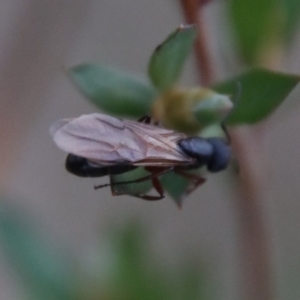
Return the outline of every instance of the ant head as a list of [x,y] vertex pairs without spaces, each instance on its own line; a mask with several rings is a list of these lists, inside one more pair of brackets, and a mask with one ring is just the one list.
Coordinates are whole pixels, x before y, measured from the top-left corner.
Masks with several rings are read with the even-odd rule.
[[208,143],[209,142],[213,149],[213,154],[212,152],[211,158],[207,164],[207,169],[211,172],[219,172],[226,169],[230,161],[231,155],[231,149],[229,145],[224,139],[215,137],[216,138],[207,138]]
[[190,157],[197,159],[198,163],[198,166],[202,166],[207,164],[210,160],[212,155],[213,155],[213,147],[211,143],[207,141],[207,139],[199,137],[189,137],[179,141],[178,144],[182,151]]
[[206,165],[208,170],[211,172],[218,172],[226,169],[229,163],[231,156],[231,150],[229,145],[221,138],[210,138],[192,137],[180,140],[178,144],[184,153],[193,158],[198,160],[197,167],[200,167]]

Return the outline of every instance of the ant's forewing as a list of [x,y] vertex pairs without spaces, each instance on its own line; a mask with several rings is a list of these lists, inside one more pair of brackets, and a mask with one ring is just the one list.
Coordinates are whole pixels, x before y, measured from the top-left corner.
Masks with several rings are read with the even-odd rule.
[[95,113],[96,114],[84,115],[74,119],[66,119],[55,122],[50,128],[50,132],[56,145],[64,151],[102,165],[112,165],[118,162],[125,162],[137,166],[159,166],[182,165],[190,164],[193,159],[184,154],[177,144],[178,140],[185,138],[186,136],[180,133],[170,130],[129,120],[120,120],[106,115]]

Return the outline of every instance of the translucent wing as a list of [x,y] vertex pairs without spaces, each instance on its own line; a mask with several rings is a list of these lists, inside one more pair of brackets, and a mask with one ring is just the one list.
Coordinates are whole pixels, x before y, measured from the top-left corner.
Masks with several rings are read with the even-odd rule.
[[182,164],[190,163],[191,159],[184,154],[177,145],[177,141],[187,136],[170,130],[128,120],[120,120],[106,115],[94,113],[96,114],[84,115],[74,119],[65,119],[55,122],[50,129],[50,133],[58,147],[67,152],[75,155],[84,157],[97,163],[106,164],[114,164],[117,162],[129,162],[134,165],[151,166]]

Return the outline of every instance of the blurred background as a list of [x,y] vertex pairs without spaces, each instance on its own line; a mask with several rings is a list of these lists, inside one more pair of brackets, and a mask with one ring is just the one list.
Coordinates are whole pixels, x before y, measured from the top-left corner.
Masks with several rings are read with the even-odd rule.
[[[153,203],[125,196],[112,197],[109,189],[93,190],[93,184],[104,183],[109,179],[82,179],[68,174],[64,167],[65,154],[56,148],[48,133],[49,127],[54,120],[95,112],[95,108],[74,88],[65,73],[67,67],[87,61],[98,61],[131,72],[146,74],[148,60],[153,50],[168,34],[185,21],[179,1],[136,1],[57,0],[51,1],[25,0],[13,0],[0,2],[0,154],[0,193],[5,232],[9,241],[10,234],[25,239],[13,247],[0,242],[0,298],[7,300],[40,299],[175,299],[169,292],[181,289],[177,294],[178,299],[240,299],[241,274],[235,190],[225,174],[212,175],[207,182],[186,200],[181,211],[169,198]],[[266,173],[261,184],[264,196],[261,203],[267,235],[275,299],[300,299],[300,252],[299,219],[300,207],[299,194],[300,136],[297,129],[300,125],[298,98],[300,94],[300,88],[296,88],[285,103],[263,125],[265,132],[260,153]],[[225,1],[211,1],[205,8],[203,16],[207,26],[217,81],[232,76],[242,70],[239,58],[232,42]],[[76,277],[75,298],[65,291],[58,296],[47,285],[48,280],[42,281],[37,299],[32,295],[32,280],[36,285],[44,272],[36,269],[48,259],[37,253],[37,262],[30,250],[33,244],[25,240],[27,235],[43,250],[57,253],[52,256],[62,259],[61,263],[49,261],[49,266],[56,266],[45,278],[53,276],[59,281],[57,274],[69,273],[58,283],[68,290],[72,276]],[[276,51],[277,63],[273,68],[295,74],[300,72],[300,30],[294,34],[284,55]],[[180,84],[190,86],[198,84],[194,57],[190,57]],[[129,269],[136,264],[138,269],[127,286],[140,286],[144,296],[135,292],[134,296],[124,296],[122,276],[130,278]],[[148,281],[154,291],[142,290]],[[111,289],[116,293],[118,286],[121,296],[111,294]],[[117,269],[126,272],[116,276]],[[184,294],[185,288],[195,294]],[[134,280],[137,273],[142,283]],[[123,259],[128,265],[119,263]],[[25,253],[30,253],[28,261]]]

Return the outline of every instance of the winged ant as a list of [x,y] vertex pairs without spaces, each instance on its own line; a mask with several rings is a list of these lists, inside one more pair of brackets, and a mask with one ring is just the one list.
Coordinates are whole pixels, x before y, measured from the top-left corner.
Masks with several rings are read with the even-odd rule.
[[149,124],[151,117],[143,117],[139,121],[123,120],[102,114],[96,113],[88,115],[83,115],[77,118],[60,120],[51,125],[50,132],[57,146],[68,153],[65,164],[66,170],[77,176],[84,177],[98,177],[122,174],[139,167],[144,167],[151,174],[132,181],[112,182],[108,184],[95,186],[95,189],[110,186],[113,195],[121,195],[114,190],[115,185],[137,183],[150,180],[158,194],[157,196],[140,194],[134,196],[147,200],[159,200],[164,198],[164,191],[158,177],[172,171],[193,181],[193,187],[190,192],[207,180],[198,175],[186,171],[206,166],[209,172],[219,172],[227,168],[231,156],[230,139],[223,122],[222,126],[228,141],[218,137],[204,138],[196,136],[189,137],[182,133]]

